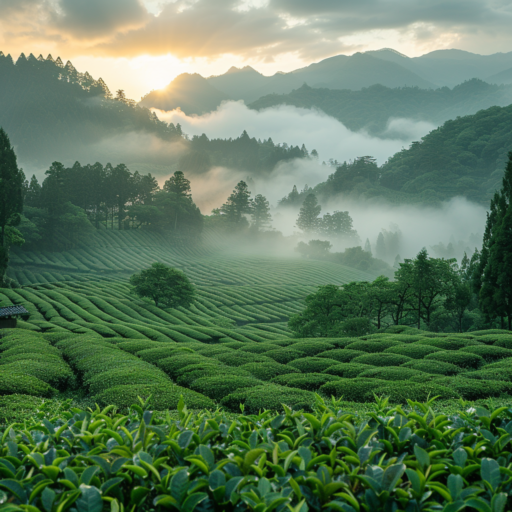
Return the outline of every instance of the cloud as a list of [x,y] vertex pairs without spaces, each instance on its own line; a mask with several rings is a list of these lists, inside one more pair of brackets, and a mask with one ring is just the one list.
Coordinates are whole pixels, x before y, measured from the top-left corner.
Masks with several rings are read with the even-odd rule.
[[215,58],[229,54],[266,63],[279,56],[292,54],[306,61],[364,48],[369,34],[378,30],[381,38],[391,37],[389,31],[394,32],[393,40],[409,40],[420,46],[472,46],[485,53],[489,47],[496,51],[512,43],[512,35],[509,30],[512,14],[509,1],[499,0],[345,0],[274,0],[251,2],[240,0],[167,0],[155,8],[154,1],[129,0],[0,0],[0,41],[13,49],[30,43],[32,48],[45,42],[65,47],[72,55],[118,56],[127,57],[171,54],[180,58]]
[[383,139],[371,136],[364,132],[352,132],[337,120],[320,111],[305,109],[284,105],[258,111],[249,109],[241,102],[224,102],[215,112],[199,116],[188,116],[179,110],[167,112],[156,111],[159,118],[167,122],[180,123],[184,132],[190,135],[200,135],[204,133],[210,138],[222,138],[237,137],[245,130],[253,137],[261,139],[271,137],[274,143],[285,143],[296,146],[306,145],[309,151],[316,149],[319,153],[321,160],[335,159],[339,161],[349,160],[364,155],[371,155],[377,158],[379,163],[383,163],[387,158],[434,128],[434,126],[427,123],[408,120],[392,120],[388,128],[395,138]]

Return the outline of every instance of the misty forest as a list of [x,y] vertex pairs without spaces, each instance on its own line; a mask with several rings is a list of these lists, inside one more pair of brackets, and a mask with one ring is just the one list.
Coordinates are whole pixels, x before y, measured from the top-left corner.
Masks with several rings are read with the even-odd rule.
[[[122,512],[174,510],[180,512],[308,512],[331,510],[346,512],[504,512],[512,510],[512,54],[509,40],[510,10],[486,4],[489,35],[435,7],[421,14],[397,3],[392,9],[405,42],[388,27],[381,0],[369,8],[281,2],[162,2],[122,0],[121,5],[34,1],[0,5],[0,93],[0,512]],[[386,39],[393,48],[375,49]]]

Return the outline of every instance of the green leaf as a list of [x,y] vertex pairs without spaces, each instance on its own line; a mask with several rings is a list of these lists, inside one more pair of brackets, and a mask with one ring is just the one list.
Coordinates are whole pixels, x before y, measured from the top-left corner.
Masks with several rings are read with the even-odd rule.
[[501,482],[501,477],[499,465],[495,460],[487,458],[483,458],[481,464],[481,476],[484,481],[488,483],[491,488],[494,493]]
[[76,507],[78,512],[102,512],[103,508],[103,502],[99,490],[95,487],[90,486],[84,484],[80,485],[81,497],[77,499],[76,503]]
[[56,497],[56,493],[51,489],[47,486],[43,491],[41,497],[41,502],[46,512],[51,512]]
[[183,504],[182,508],[182,512],[192,512],[199,503],[207,498],[209,496],[205,493],[195,493],[191,495],[187,497],[187,498]]
[[10,479],[4,479],[0,481],[0,488],[6,489],[17,497],[20,502],[25,503],[27,499],[26,493],[22,485],[18,481]]
[[454,461],[456,465],[462,468],[465,466],[468,456],[468,455],[465,449],[461,447],[454,451],[453,456]]
[[506,493],[497,493],[499,494],[495,494],[492,498],[491,505],[492,512],[504,512],[507,501],[508,498]]
[[176,501],[181,504],[187,492],[189,486],[188,481],[188,473],[186,469],[183,469],[176,473],[172,478],[170,484],[170,488],[171,494]]
[[458,499],[463,488],[464,483],[462,477],[459,475],[450,474],[447,480],[448,488],[450,492],[453,501],[456,501]]
[[382,488],[387,491],[391,493],[394,489],[395,486],[404,473],[406,469],[405,464],[395,464],[388,467],[384,472],[382,479]]
[[189,430],[187,431],[182,432],[178,438],[178,444],[181,449],[186,449],[189,445],[194,435],[194,431]]
[[139,506],[144,499],[148,494],[151,490],[145,487],[137,486],[132,489],[130,496],[131,502],[138,506]]
[[244,458],[243,467],[243,472],[246,473],[248,472],[251,466],[265,451],[266,450],[259,448],[261,449],[254,449],[247,452]]
[[419,463],[423,470],[425,470],[430,464],[430,457],[428,453],[418,445],[416,443],[414,446],[414,453]]
[[223,472],[218,470],[214,470],[209,476],[209,486],[211,490],[214,490],[222,486],[226,486],[226,480],[225,476]]
[[80,484],[83,484],[87,486],[89,485],[91,481],[94,476],[100,469],[98,466],[88,466],[83,472],[80,479]]

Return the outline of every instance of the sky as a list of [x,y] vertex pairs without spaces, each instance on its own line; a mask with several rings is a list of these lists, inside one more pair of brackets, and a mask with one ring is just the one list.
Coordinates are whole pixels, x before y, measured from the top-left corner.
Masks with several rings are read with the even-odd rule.
[[250,65],[268,76],[280,71],[290,71],[331,56],[385,48],[392,48],[411,57],[439,49],[456,48],[482,54],[512,51],[512,0],[0,0],[0,50],[16,58],[21,53],[60,56],[64,62],[70,59],[79,71],[88,71],[96,78],[102,77],[112,90],[124,89],[128,96],[136,100],[151,90],[162,88],[182,72],[197,72],[205,76],[222,74],[232,66]]

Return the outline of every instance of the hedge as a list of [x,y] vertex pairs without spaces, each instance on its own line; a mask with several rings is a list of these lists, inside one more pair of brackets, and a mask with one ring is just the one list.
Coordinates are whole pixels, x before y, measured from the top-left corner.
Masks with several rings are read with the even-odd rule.
[[89,390],[91,394],[97,394],[108,388],[116,387],[122,385],[160,384],[165,385],[170,383],[168,378],[159,368],[148,369],[136,367],[122,367],[101,373],[92,377],[88,382]]
[[512,358],[505,358],[507,359],[502,359],[496,362],[485,365],[485,369],[501,368],[505,368],[507,369],[512,367]]
[[134,354],[142,350],[146,350],[152,348],[158,348],[161,346],[161,342],[156,342],[148,340],[131,340],[127,341],[125,341],[117,344],[118,347],[127,352]]
[[414,369],[402,367],[389,367],[368,369],[360,374],[359,377],[364,378],[374,378],[389,381],[399,381],[415,379],[423,379],[428,382],[432,377],[431,375]]
[[446,350],[448,351],[435,352],[425,357],[425,360],[431,360],[444,362],[456,365],[462,368],[472,368],[476,369],[484,365],[484,359],[480,356],[475,354],[459,351]]
[[508,382],[512,381],[512,368],[488,368],[486,365],[483,369],[475,371],[471,371],[465,372],[460,374],[461,377],[465,378],[481,380],[494,380]]
[[273,383],[279,385],[311,391],[318,391],[320,387],[329,382],[335,381],[339,379],[339,377],[323,373],[310,373],[306,374],[290,374],[277,376],[270,381]]
[[456,377],[450,378],[443,377],[436,380],[435,382],[444,386],[449,387],[458,393],[464,400],[477,400],[489,397],[498,397],[502,395],[508,395],[512,394],[512,384],[495,380],[489,381],[465,378],[461,375]]
[[412,361],[412,358],[405,356],[396,354],[384,353],[378,354],[368,354],[354,358],[351,362],[358,364],[365,364],[373,366],[399,366],[408,362]]
[[411,344],[408,345],[404,344],[402,345],[388,348],[383,352],[406,356],[413,359],[422,359],[431,353],[442,351],[441,348],[425,345]]
[[240,404],[242,404],[244,409],[244,414],[256,414],[260,411],[265,410],[282,410],[282,403],[295,410],[303,409],[307,411],[311,411],[315,400],[315,396],[312,392],[270,384],[263,385],[249,388],[231,394],[221,400],[221,405],[234,412],[240,412]]
[[180,353],[195,353],[191,350],[186,347],[180,347],[179,344],[171,344],[169,347],[167,343],[161,343],[161,347],[142,350],[137,352],[136,355],[140,358],[149,363],[154,364],[158,363],[159,361],[168,357],[172,357]]
[[453,376],[458,374],[464,370],[462,368],[453,364],[439,361],[427,360],[413,360],[405,364],[401,367],[409,368],[430,374],[434,375],[449,376]]
[[218,375],[216,376],[203,377],[196,380],[190,385],[191,389],[199,392],[215,400],[220,400],[229,395],[243,388],[248,388],[257,386],[263,383],[253,377],[248,377],[229,375]]
[[195,354],[184,354],[182,355],[176,355],[172,357],[165,358],[158,362],[158,367],[160,368],[172,378],[176,377],[180,369],[192,364],[218,364],[220,367],[220,363],[216,363],[216,359],[211,359],[205,358]]
[[241,347],[239,350],[243,352],[248,352],[258,354],[265,353],[269,351],[270,350],[275,350],[275,345],[268,343],[252,343],[252,344]]
[[291,361],[288,365],[297,369],[304,373],[320,373],[332,366],[340,363],[333,359],[322,358],[316,357],[307,357]]
[[330,367],[322,373],[347,378],[354,378],[358,376],[363,372],[367,370],[372,367],[368,365],[351,363],[342,363]]
[[294,350],[298,350],[298,351],[303,353],[307,356],[314,356],[320,353],[335,348],[332,344],[316,340],[314,341],[306,341],[298,342],[294,344],[290,347]]
[[282,348],[280,349],[276,349],[266,352],[265,356],[270,358],[277,362],[282,364],[286,364],[294,360],[302,358],[306,355],[302,352],[297,351],[291,348]]
[[45,382],[35,377],[21,373],[16,373],[8,371],[3,371],[0,367],[0,395],[22,394],[43,397],[52,397],[57,393],[55,389]]
[[498,361],[498,360],[512,357],[512,350],[497,346],[491,346],[484,345],[482,346],[475,346],[465,347],[459,350],[461,352],[465,352],[475,354],[483,358],[486,363],[490,363]]
[[336,360],[340,362],[347,363],[356,357],[367,354],[366,352],[348,349],[333,349],[335,350],[330,350],[317,354],[317,357],[323,357]]
[[215,403],[209,398],[201,394],[183,387],[171,384],[165,385],[156,385],[123,385],[110,388],[96,395],[94,398],[101,406],[114,405],[124,411],[137,402],[139,397],[146,399],[151,396],[152,409],[161,410],[176,409],[182,395],[189,409],[208,409],[215,408]]
[[253,376],[248,372],[242,371],[237,368],[221,365],[221,366],[213,364],[196,364],[194,365],[190,365],[183,368],[176,374],[176,383],[182,386],[190,387],[192,383],[198,379],[206,377],[215,377],[220,375],[225,376],[229,375],[239,377],[252,378]]
[[324,385],[320,390],[324,394],[331,395],[348,401],[361,402],[361,403],[371,401],[374,395],[389,397],[391,403],[406,403],[406,399],[417,400],[424,400],[434,396],[439,396],[444,399],[450,399],[455,398],[459,395],[451,389],[441,385],[436,382],[428,383],[419,383],[407,381],[393,382],[378,379],[362,378],[344,379]]
[[393,346],[399,346],[402,344],[399,342],[390,340],[374,341],[369,341],[362,340],[349,344],[346,348],[348,349],[362,351],[368,353],[379,353],[384,351],[384,350]]
[[469,346],[476,346],[481,344],[478,341],[449,338],[436,338],[434,339],[423,339],[416,342],[414,344],[422,345],[426,345],[435,347],[440,348],[445,351],[447,350],[456,351],[464,347]]
[[249,372],[251,374],[256,378],[264,381],[268,381],[274,377],[287,374],[299,374],[300,370],[288,365],[281,364],[276,362],[271,362],[267,363],[248,363],[237,368],[237,370]]
[[35,377],[51,386],[61,390],[66,390],[66,387],[75,388],[75,376],[69,367],[61,360],[55,361],[19,360],[0,365],[0,371],[3,373],[11,372],[15,374],[26,374]]
[[262,355],[253,354],[245,352],[236,351],[225,354],[221,354],[214,357],[216,359],[227,365],[236,367],[241,366],[248,363],[255,362],[272,362],[272,359],[269,358]]

